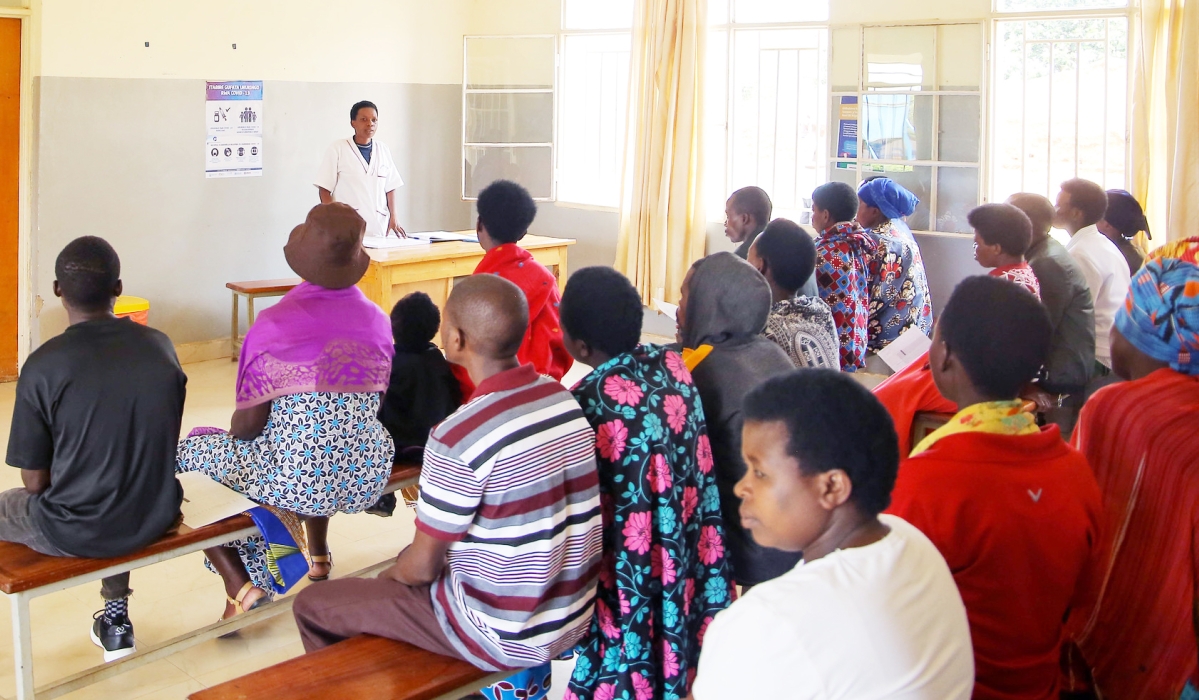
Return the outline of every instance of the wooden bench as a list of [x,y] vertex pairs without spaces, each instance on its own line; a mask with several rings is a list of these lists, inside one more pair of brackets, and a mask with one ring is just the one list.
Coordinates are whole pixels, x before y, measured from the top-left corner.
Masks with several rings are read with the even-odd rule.
[[189,695],[189,700],[265,700],[279,698],[291,700],[325,700],[329,698],[386,698],[390,700],[454,700],[511,675],[512,671],[494,673],[478,669],[464,661],[435,654],[405,643],[366,635],[362,635]]
[[[165,657],[195,645],[289,611],[294,597],[287,596],[248,612],[144,649],[122,659],[85,670],[49,685],[34,689],[34,680],[29,602],[34,598],[227,543],[256,533],[257,529],[248,515],[240,514],[215,523],[194,529],[184,525],[142,550],[122,557],[99,559],[44,556],[20,544],[0,542],[0,591],[10,599],[14,647],[14,661],[18,700],[54,698]],[[394,467],[384,492],[389,493],[417,483],[420,473],[420,464],[399,464]],[[384,562],[350,575],[362,576],[381,569],[391,562]]]
[[299,278],[279,279],[236,282],[227,282],[226,287],[232,291],[232,324],[231,337],[232,359],[237,362],[243,340],[239,332],[239,297],[245,297],[247,301],[247,332],[255,321],[255,314],[254,303],[255,299],[282,296],[297,286],[303,281]]

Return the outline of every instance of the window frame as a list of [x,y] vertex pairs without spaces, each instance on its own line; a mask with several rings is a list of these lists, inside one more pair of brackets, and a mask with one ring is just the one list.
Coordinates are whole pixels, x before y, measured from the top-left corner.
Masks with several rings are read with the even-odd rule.
[[[839,158],[832,137],[834,129],[830,120],[826,182],[833,180],[831,174],[837,163],[850,162],[858,184],[874,171],[866,170],[863,165],[930,167],[929,195],[928,199],[929,229],[914,229],[922,232],[953,235],[971,235],[963,232],[936,230],[940,168],[974,168],[977,172],[978,185],[977,200],[980,204],[986,201],[985,196],[989,189],[989,94],[991,45],[993,34],[988,28],[989,19],[954,19],[945,21],[919,20],[900,22],[835,24],[830,26],[830,34],[837,30],[856,30],[858,34],[857,92],[835,90],[831,78],[829,82],[829,110],[840,103],[841,96],[857,97],[859,110],[856,158]],[[931,131],[932,158],[911,160],[863,158],[866,134],[862,125],[865,118],[865,97],[872,94],[928,96],[936,98],[935,107],[939,107],[941,96],[977,96],[979,100],[979,144],[978,160],[973,162],[942,160],[940,156],[940,109],[933,108]],[[935,82],[940,64],[940,26],[978,26],[980,39],[980,72],[978,90],[941,90],[935,85],[930,90],[868,90],[866,84],[866,31],[872,29],[927,27],[933,28],[932,71]]]
[[[560,34],[524,34],[510,35],[495,34],[491,35],[463,35],[463,48],[461,108],[460,189],[461,202],[477,202],[477,196],[466,196],[466,153],[468,148],[492,147],[499,148],[550,148],[550,197],[533,197],[535,202],[556,202],[557,183],[558,91],[561,64],[559,38]],[[468,45],[470,41],[479,39],[554,39],[555,45],[553,74],[555,83],[549,88],[469,88],[469,68]],[[551,139],[550,143],[533,143],[529,142],[511,143],[467,142],[467,120],[468,94],[552,94]]]
[[[632,92],[631,73],[633,64],[632,57],[632,45],[633,37],[632,16],[629,28],[575,29],[566,27],[566,1],[560,1],[560,29],[557,35],[556,53],[555,90],[555,110],[554,133],[555,148],[553,158],[554,203],[565,207],[596,211],[620,212],[619,197],[616,205],[606,205],[562,199],[558,197],[558,185],[561,175],[561,169],[559,164],[557,144],[561,135],[560,103],[557,91],[559,86],[564,85],[566,66],[565,55],[567,38],[578,36],[628,36],[630,47],[629,77],[627,81],[630,92]],[[629,115],[627,109],[624,115],[624,144],[621,150],[619,160],[622,170],[626,159],[625,157],[629,147],[628,139]],[[623,191],[623,176],[620,188]]]
[[[720,124],[724,131],[722,142],[725,149],[721,159],[724,166],[722,191],[726,197],[733,191],[732,175],[733,171],[731,158],[735,128],[733,93],[736,83],[736,71],[734,60],[736,49],[736,32],[741,31],[787,30],[824,30],[824,52],[826,89],[824,93],[824,109],[819,112],[824,121],[826,149],[831,128],[827,118],[832,98],[831,70],[831,36],[834,25],[829,21],[757,22],[735,22],[735,0],[728,0],[728,11],[723,19],[716,21],[709,17],[708,32],[725,32],[724,48],[725,84],[725,110]],[[724,209],[723,201],[719,208],[706,207],[708,224],[724,224]],[[712,121],[705,115],[705,128],[713,125]],[[828,168],[822,171],[824,180],[828,182]],[[810,206],[803,210],[810,216]],[[704,184],[708,181],[705,175]]]
[[[989,47],[987,58],[987,79],[994,82],[999,64],[991,48],[998,44],[1002,22],[1102,19],[1123,18],[1127,21],[1127,64],[1125,77],[1126,95],[1124,138],[1124,156],[1125,160],[1123,189],[1131,191],[1133,168],[1132,152],[1133,92],[1135,77],[1135,65],[1134,50],[1140,18],[1137,4],[1131,0],[1124,8],[1111,8],[1067,10],[1058,9],[1034,11],[998,11],[998,0],[993,0],[990,18]],[[994,150],[998,129],[994,127],[997,121],[995,99],[990,97],[986,106],[987,124],[986,138],[988,154]],[[986,187],[983,201],[989,201],[992,190],[992,170],[989,164],[986,173]]]

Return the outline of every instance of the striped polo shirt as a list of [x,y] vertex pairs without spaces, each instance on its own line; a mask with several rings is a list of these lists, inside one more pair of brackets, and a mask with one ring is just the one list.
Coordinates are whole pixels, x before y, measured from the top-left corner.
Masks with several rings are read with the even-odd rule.
[[445,570],[431,588],[434,607],[445,634],[466,659],[487,670],[536,666],[560,655],[583,638],[591,618],[602,547],[602,531],[593,432],[572,395],[558,382],[538,375],[530,364],[492,376],[480,384],[470,401],[432,431],[425,452],[415,526],[430,536],[450,543]]

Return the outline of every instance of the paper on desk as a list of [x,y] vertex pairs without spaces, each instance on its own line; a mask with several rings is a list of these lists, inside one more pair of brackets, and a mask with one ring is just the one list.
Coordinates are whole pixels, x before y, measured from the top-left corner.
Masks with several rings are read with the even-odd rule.
[[364,247],[371,249],[389,249],[428,245],[429,241],[413,237],[406,238],[391,236],[365,236],[363,242]]
[[660,299],[654,298],[653,301],[655,308],[659,311],[677,322],[677,317],[678,305],[672,304]]
[[901,371],[928,351],[931,346],[931,341],[918,327],[911,327],[883,349],[878,352],[878,356],[895,372]]
[[200,473],[194,472],[186,472],[176,475],[183,488],[183,500],[181,507],[184,523],[192,528],[201,527],[254,508],[256,504],[244,496]]
[[433,232],[417,232],[408,234],[409,237],[415,238],[432,242],[454,241],[478,243],[478,239],[475,234],[465,233],[459,233],[439,231]]

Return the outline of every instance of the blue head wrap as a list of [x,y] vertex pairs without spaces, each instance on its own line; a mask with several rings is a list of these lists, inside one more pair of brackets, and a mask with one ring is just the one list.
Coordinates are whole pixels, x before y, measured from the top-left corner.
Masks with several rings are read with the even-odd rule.
[[889,219],[898,219],[912,214],[915,210],[920,201],[916,196],[897,183],[888,178],[878,178],[861,183],[858,191],[858,196],[860,200],[869,206],[877,208]]
[[1115,324],[1121,334],[1141,352],[1170,366],[1173,370],[1190,375],[1199,375],[1199,237],[1170,243],[1154,252],[1134,277],[1125,303],[1117,313]]

